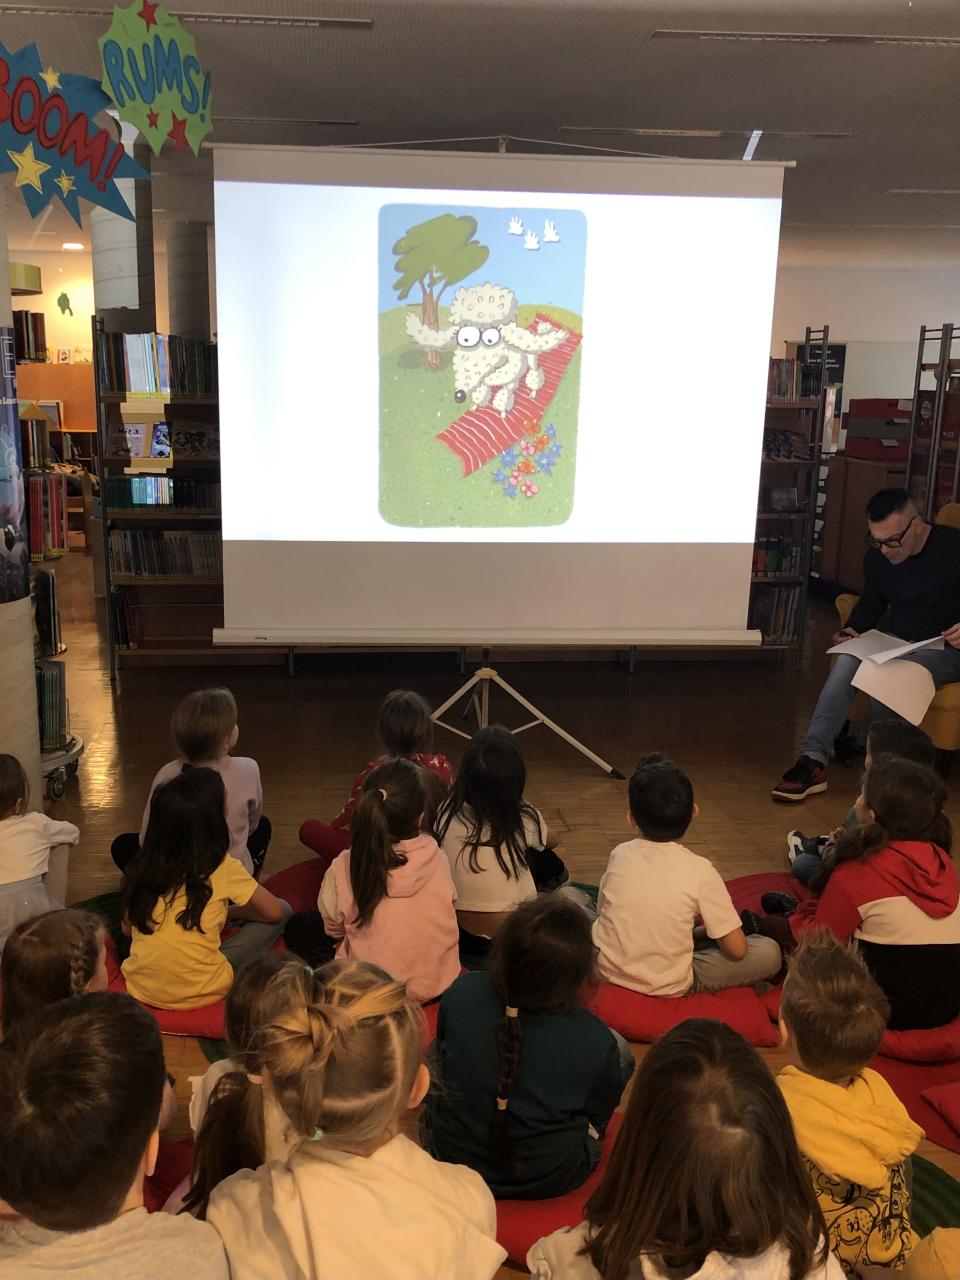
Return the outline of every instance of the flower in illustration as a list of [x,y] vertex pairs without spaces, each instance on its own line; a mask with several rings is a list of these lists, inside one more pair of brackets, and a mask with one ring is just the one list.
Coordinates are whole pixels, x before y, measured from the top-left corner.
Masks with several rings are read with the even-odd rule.
[[526,481],[521,487],[521,492],[528,498],[534,498],[539,492],[539,486],[535,483],[531,481]]
[[523,424],[524,433],[530,436],[536,436],[540,430],[540,424],[536,419],[527,418]]
[[525,458],[517,464],[517,471],[523,474],[532,474],[536,472],[536,464],[530,460]]
[[509,478],[509,473],[500,468],[499,467],[493,476],[494,483],[504,484]]
[[544,433],[551,439],[556,439],[556,428],[553,424],[549,424],[544,428]]
[[523,453],[528,456],[532,456],[537,452],[536,445],[533,441],[527,440],[522,442],[521,449]]
[[520,486],[522,478],[519,468],[518,470],[513,471],[509,478],[508,483],[513,486]]
[[552,470],[556,460],[543,454],[538,460],[538,470],[543,473],[552,474]]
[[546,449],[550,443],[550,437],[544,433],[537,437],[536,441],[534,442],[536,450],[539,453]]

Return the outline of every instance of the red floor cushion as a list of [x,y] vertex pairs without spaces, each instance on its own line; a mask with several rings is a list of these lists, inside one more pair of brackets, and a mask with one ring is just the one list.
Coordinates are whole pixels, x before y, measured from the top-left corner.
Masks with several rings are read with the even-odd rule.
[[[217,1039],[225,1039],[225,1000],[222,999],[210,1005],[188,1010],[165,1010],[142,1003],[142,1007],[156,1019],[162,1034]],[[108,936],[106,946],[109,990],[126,994],[127,988],[112,940]]]
[[322,881],[327,867],[319,858],[314,857],[277,872],[264,881],[264,887],[276,896],[288,902],[293,911],[316,911],[318,897]]
[[737,912],[747,909],[762,915],[761,898],[765,892],[783,892],[801,901],[805,900],[813,896],[811,891],[786,871],[772,871],[746,875],[726,881],[726,886]]
[[144,1206],[150,1213],[162,1210],[173,1190],[188,1180],[192,1169],[194,1143],[191,1138],[172,1141],[160,1138],[158,1156],[154,1173],[144,1180],[143,1191]]
[[779,1022],[781,1000],[782,1000],[783,989],[782,985],[778,985],[772,987],[768,990],[759,996],[760,1002],[766,1010],[771,1021],[775,1023]]
[[599,1183],[608,1162],[622,1118],[618,1112],[611,1119],[601,1145],[601,1158],[598,1167],[580,1187],[562,1196],[541,1200],[497,1200],[497,1240],[507,1252],[509,1260],[519,1266],[524,1266],[528,1250],[540,1238],[564,1227],[574,1227],[583,1221],[585,1204]]
[[914,1121],[922,1127],[930,1140],[955,1152],[960,1152],[960,1135],[927,1096],[932,1090],[947,1086],[960,1086],[960,1061],[931,1063],[907,1062],[881,1055],[874,1058],[869,1065],[885,1078]]
[[588,1006],[596,1017],[631,1041],[652,1042],[687,1018],[711,1018],[725,1023],[737,1031],[750,1043],[758,1046],[771,1047],[778,1043],[778,1036],[766,1009],[755,991],[748,987],[739,987],[712,994],[700,993],[678,997],[658,997],[646,995],[608,983],[602,983]]
[[907,1062],[930,1063],[960,1061],[960,1016],[943,1027],[897,1031],[887,1029],[884,1033],[879,1052],[887,1057]]
[[950,1127],[960,1142],[960,1082],[935,1085],[924,1090],[922,1096],[923,1100],[936,1110],[941,1117]]

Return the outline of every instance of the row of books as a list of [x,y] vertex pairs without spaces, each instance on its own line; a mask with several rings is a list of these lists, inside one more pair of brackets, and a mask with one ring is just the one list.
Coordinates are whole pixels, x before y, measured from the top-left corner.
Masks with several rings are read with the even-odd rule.
[[45,752],[59,750],[66,746],[69,736],[65,670],[63,662],[44,660],[36,663],[36,676],[41,750]]
[[30,592],[32,609],[35,657],[39,659],[54,656],[60,652],[61,641],[60,618],[57,597],[55,573],[44,570],[33,570],[30,576]]
[[15,357],[17,361],[27,361],[44,362],[47,358],[45,327],[45,319],[43,313],[37,313],[26,310],[14,310],[12,314],[14,335]]
[[143,638],[140,610],[134,594],[121,587],[113,591],[111,599],[111,608],[115,641],[118,646],[129,649],[139,648]]
[[67,531],[66,478],[62,472],[28,472],[25,478],[28,522],[28,541],[31,561],[37,562],[56,557],[65,552]]
[[210,342],[155,333],[120,334],[98,332],[97,337],[100,389],[103,393],[127,396],[165,396],[173,394],[205,396],[215,395],[217,386],[216,349]]
[[161,506],[180,510],[199,509],[205,511],[219,510],[221,499],[221,482],[190,476],[164,475],[144,475],[140,476],[107,476],[104,482],[106,504],[109,509],[126,509],[142,507]]
[[782,534],[772,534],[757,538],[754,546],[753,573],[757,576],[797,576],[802,572],[803,544],[796,539]]
[[821,369],[819,363],[807,363],[791,358],[771,358],[769,362],[767,396],[767,400],[793,400],[817,397],[820,392]]
[[753,595],[749,615],[748,626],[761,632],[765,643],[794,640],[799,616],[801,593],[801,586],[784,587],[771,586],[756,589]]
[[109,540],[110,571],[117,575],[210,579],[222,576],[222,544],[219,532],[188,530],[124,530],[112,529]]
[[47,465],[47,458],[48,448],[45,425],[39,421],[21,421],[21,436],[23,452],[23,464],[24,468],[40,469]]

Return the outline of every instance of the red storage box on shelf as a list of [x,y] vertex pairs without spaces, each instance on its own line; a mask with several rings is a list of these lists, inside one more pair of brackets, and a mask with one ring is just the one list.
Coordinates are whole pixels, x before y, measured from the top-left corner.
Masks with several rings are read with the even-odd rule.
[[851,400],[843,421],[846,431],[845,455],[853,458],[887,462],[905,461],[908,454],[911,410],[902,406],[908,402],[895,399],[865,398]]

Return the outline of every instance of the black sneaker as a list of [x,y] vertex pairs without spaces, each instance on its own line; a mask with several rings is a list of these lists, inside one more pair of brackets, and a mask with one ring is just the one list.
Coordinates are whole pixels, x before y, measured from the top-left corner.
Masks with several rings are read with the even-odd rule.
[[754,936],[760,934],[761,930],[761,919],[758,914],[748,909],[744,909],[739,913],[741,921],[742,931],[746,937]]
[[787,833],[787,855],[789,866],[793,866],[798,856],[802,854],[811,854],[819,858],[822,857],[823,849],[830,841],[828,836],[805,836],[800,830],[793,830]]
[[790,895],[780,891],[770,891],[761,896],[761,906],[765,915],[776,915],[787,917],[793,914],[797,907],[799,901]]
[[861,745],[853,735],[843,733],[837,736],[834,741],[834,759],[840,764],[848,768],[852,767],[865,757],[865,747]]
[[784,774],[771,793],[774,799],[794,802],[803,800],[810,795],[827,791],[826,768],[822,763],[806,755],[801,755],[793,766]]

